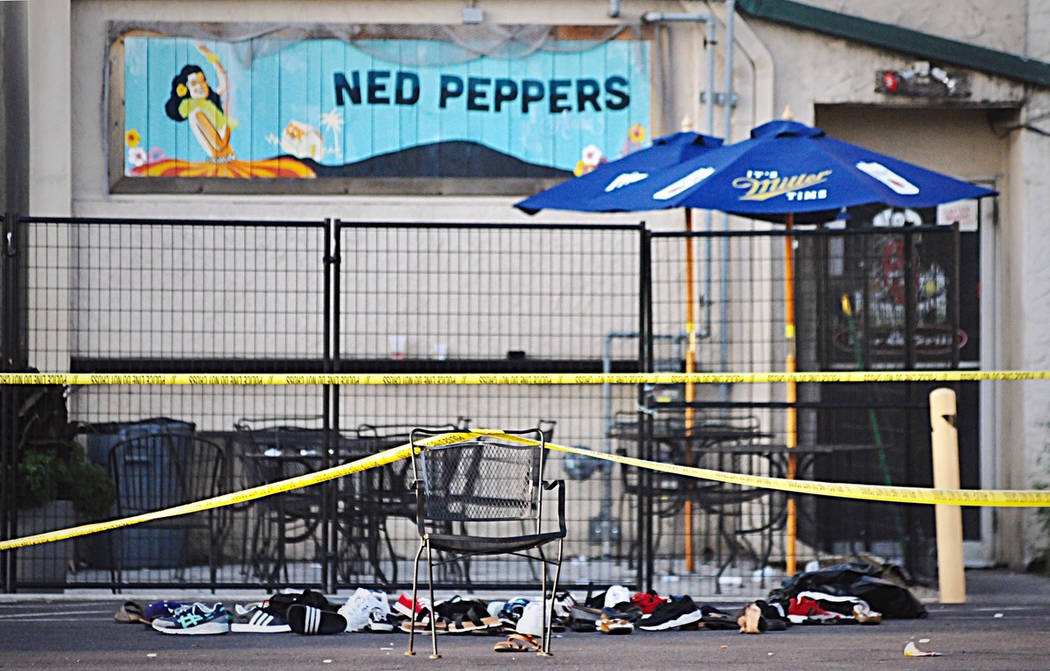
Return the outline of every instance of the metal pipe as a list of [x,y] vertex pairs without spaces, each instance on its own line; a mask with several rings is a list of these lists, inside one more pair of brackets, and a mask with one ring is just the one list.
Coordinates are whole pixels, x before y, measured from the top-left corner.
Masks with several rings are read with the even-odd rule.
[[653,12],[645,12],[642,16],[642,21],[650,23],[657,22],[707,22],[712,20],[709,15],[694,13],[673,13]]
[[[726,0],[726,37],[725,94],[724,139],[729,143],[732,133],[733,63],[735,0]],[[729,270],[729,256],[730,250],[729,237],[724,237],[722,243],[720,301],[720,328],[719,371],[725,373],[728,369],[728,309],[729,300],[727,279]],[[728,400],[728,386],[724,383],[719,385],[719,400],[724,401]],[[723,231],[729,231],[729,213],[723,213]]]
[[[708,21],[705,50],[707,59],[706,129],[709,135],[714,135],[715,61],[714,54],[716,34],[714,21]],[[712,273],[713,261],[712,257],[713,239],[710,235],[705,239],[705,254],[704,309],[705,321],[704,330],[709,334],[711,330],[711,317]],[[713,229],[713,211],[707,209],[705,219],[705,230],[709,235]]]
[[[705,54],[707,69],[707,88],[704,96],[706,124],[705,131],[708,135],[714,136],[715,66],[715,47],[716,43],[715,22],[711,16],[697,13],[673,13],[647,12],[642,15],[642,21],[650,23],[659,22],[697,22],[706,24]],[[705,241],[705,272],[704,309],[705,319],[704,332],[711,333],[711,293],[712,241],[710,237]],[[709,234],[713,227],[713,211],[707,210],[705,229]]]

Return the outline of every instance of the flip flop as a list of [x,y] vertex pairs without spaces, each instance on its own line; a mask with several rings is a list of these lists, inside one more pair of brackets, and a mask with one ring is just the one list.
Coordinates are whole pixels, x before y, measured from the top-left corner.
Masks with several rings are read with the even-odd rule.
[[287,620],[292,631],[301,634],[334,634],[343,632],[346,628],[346,620],[344,616],[336,612],[324,610],[313,606],[298,604],[292,604],[287,611]]
[[[406,620],[400,623],[399,627],[403,632],[408,633],[414,629],[417,634],[422,634],[427,635],[431,634],[431,626],[429,622],[410,622]],[[449,624],[444,620],[439,618],[434,623],[437,634],[441,634],[449,633]]]
[[114,619],[118,622],[123,623],[148,623],[151,621],[145,618],[145,612],[142,605],[133,601],[125,601],[118,609],[114,615]]
[[506,640],[496,643],[494,647],[494,652],[540,652],[541,646],[536,637],[517,633],[511,633]]

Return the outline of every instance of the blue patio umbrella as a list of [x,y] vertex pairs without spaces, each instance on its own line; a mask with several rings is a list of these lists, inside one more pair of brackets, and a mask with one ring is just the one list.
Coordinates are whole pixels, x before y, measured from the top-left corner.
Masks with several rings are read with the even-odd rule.
[[[603,201],[607,210],[646,210],[682,207],[715,210],[784,224],[790,229],[792,224],[831,221],[841,209],[874,203],[903,208],[929,207],[952,201],[996,195],[994,191],[827,136],[823,130],[789,120],[777,120],[754,128],[748,140],[716,148],[684,163],[671,166],[643,182],[625,185],[608,193]],[[793,247],[789,235],[784,246],[785,336],[787,340],[786,371],[795,372],[794,270]],[[795,572],[795,511],[793,498],[789,497],[786,525],[787,574]],[[797,415],[793,407],[787,409],[786,442],[789,447],[797,445]],[[796,402],[796,383],[787,383],[786,401]],[[795,476],[796,458],[791,454],[788,466],[788,478]]]
[[[608,180],[602,190],[584,203],[545,204],[541,193],[515,205],[528,212],[547,207],[585,211],[623,212],[665,209],[678,207],[714,210],[787,225],[832,221],[843,208],[877,203],[902,208],[922,208],[958,200],[992,196],[997,192],[827,136],[823,130],[790,120],[777,120],[756,127],[747,141],[715,147],[690,159],[647,171],[643,179]],[[795,371],[794,322],[794,265],[791,238],[785,237],[785,333],[788,340],[787,371]],[[787,574],[795,572],[793,500],[789,500]],[[787,444],[793,445],[797,438],[794,409],[788,409]],[[691,248],[687,246],[687,295],[691,296]],[[788,383],[787,401],[795,402],[795,383]],[[789,458],[789,477],[794,477],[795,458]]]
[[654,139],[650,147],[633,152],[613,161],[601,164],[593,171],[568,180],[519,202],[514,205],[529,214],[545,209],[556,209],[578,211],[605,211],[602,201],[604,196],[626,185],[641,182],[666,168],[682,163],[723,144],[721,139],[689,131],[683,131]]
[[922,208],[957,200],[996,195],[994,191],[827,136],[823,130],[794,121],[778,120],[754,128],[748,140],[712,149],[688,161],[668,166],[645,180],[621,186],[602,195],[602,208],[606,211],[635,211],[685,207],[716,210],[768,221],[801,223],[831,221],[842,208],[876,203],[903,208]]

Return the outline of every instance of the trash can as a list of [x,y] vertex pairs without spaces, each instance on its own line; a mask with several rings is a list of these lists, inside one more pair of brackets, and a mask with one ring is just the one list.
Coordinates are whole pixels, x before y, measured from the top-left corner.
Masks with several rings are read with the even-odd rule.
[[[162,450],[160,441],[145,441],[138,452],[115,464],[116,473],[110,471],[109,455],[111,448],[119,442],[134,437],[165,434],[175,434],[175,448],[189,448],[196,424],[164,417],[156,417],[128,423],[111,422],[87,425],[87,450],[90,461],[103,466],[121,486],[118,495],[122,512],[127,516],[169,507],[182,502],[176,486],[151,487],[144,492],[132,489],[151,481],[157,484],[173,478],[176,470],[171,462],[171,453]],[[154,529],[138,525],[100,535],[92,551],[92,564],[97,568],[114,568],[114,534],[120,539],[124,569],[151,568],[175,568],[185,564],[188,544],[187,529]],[[110,514],[117,515],[116,504]]]

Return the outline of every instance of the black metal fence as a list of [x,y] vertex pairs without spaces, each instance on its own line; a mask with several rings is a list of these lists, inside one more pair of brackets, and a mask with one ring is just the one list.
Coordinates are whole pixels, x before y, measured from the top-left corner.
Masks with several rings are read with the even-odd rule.
[[[286,373],[519,373],[783,370],[792,345],[786,337],[785,231],[698,233],[653,232],[641,225],[536,225],[15,218],[6,218],[3,264],[3,361],[7,371]],[[227,492],[326,467],[406,442],[410,427],[544,428],[555,443],[742,472],[782,475],[793,452],[799,476],[853,482],[930,484],[925,397],[918,385],[799,385],[794,403],[782,383],[662,387],[650,385],[147,386],[3,387],[4,538],[180,503],[201,490]],[[217,514],[195,513],[180,525],[143,525],[3,554],[3,589],[81,587],[218,587],[308,585],[331,591],[362,586],[400,589],[411,581],[409,560],[417,544],[405,462],[237,506]],[[552,455],[553,475],[569,480],[569,528],[563,584],[629,584],[694,595],[767,589],[785,569],[785,494],[673,478],[570,455]],[[793,231],[797,369],[956,367],[967,358],[961,309],[958,231],[947,227],[865,228]],[[931,523],[923,508],[799,497],[798,560],[863,552],[891,558],[920,574],[928,569]],[[32,500],[33,476],[56,479],[39,456],[68,461],[81,454],[114,484],[112,506],[99,512],[84,502],[100,493],[65,492],[75,503]],[[532,585],[537,567],[516,559],[451,565],[441,579],[449,587],[508,589]],[[190,450],[222,457],[177,474],[176,466]]]

